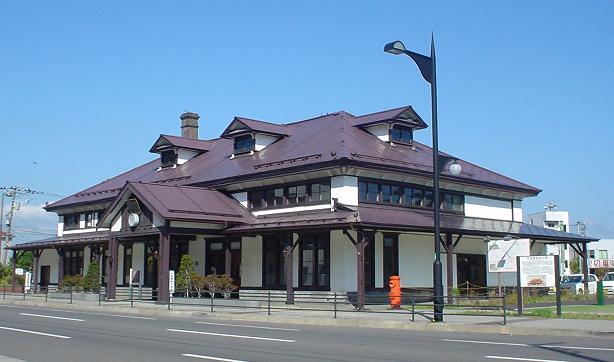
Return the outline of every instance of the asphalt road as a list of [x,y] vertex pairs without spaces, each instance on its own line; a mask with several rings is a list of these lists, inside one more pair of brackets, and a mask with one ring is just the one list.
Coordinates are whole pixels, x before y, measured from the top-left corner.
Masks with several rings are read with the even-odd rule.
[[380,329],[296,325],[227,321],[215,319],[124,315],[79,311],[0,305],[0,361],[178,361],[402,361],[614,361],[614,340],[606,338],[523,337],[462,333],[433,333]]

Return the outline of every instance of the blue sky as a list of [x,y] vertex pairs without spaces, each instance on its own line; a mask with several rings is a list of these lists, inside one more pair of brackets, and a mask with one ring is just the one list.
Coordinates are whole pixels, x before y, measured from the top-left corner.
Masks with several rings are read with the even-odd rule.
[[[586,221],[589,235],[614,238],[614,143],[614,5],[610,2],[492,2],[360,2],[327,1],[207,2],[39,2],[3,2],[0,8],[0,133],[3,150],[0,154],[0,186],[19,185],[54,194],[69,195],[153,158],[147,151],[160,133],[179,134],[179,114],[188,110],[201,114],[201,138],[216,138],[235,115],[283,123],[341,110],[359,114],[410,104],[430,123],[430,90],[409,58],[395,57],[381,51],[386,42],[399,39],[414,51],[428,52],[431,32],[435,32],[438,66],[440,149],[544,190],[538,197],[524,200],[525,213],[541,211],[546,202],[554,200],[561,210],[569,210],[571,222]],[[56,197],[38,195],[17,215],[16,224],[53,230],[55,217],[40,215],[39,205]],[[419,141],[431,144],[428,129],[415,135]],[[16,242],[40,236],[20,234]]]

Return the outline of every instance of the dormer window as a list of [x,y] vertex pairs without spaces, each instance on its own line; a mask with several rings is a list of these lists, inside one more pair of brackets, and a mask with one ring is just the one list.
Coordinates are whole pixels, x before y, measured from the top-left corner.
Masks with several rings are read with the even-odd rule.
[[167,167],[174,166],[177,162],[177,153],[173,150],[168,150],[161,152],[161,167]]
[[390,130],[390,142],[411,143],[413,140],[413,130],[409,127],[396,124]]
[[252,151],[254,151],[255,145],[254,138],[249,134],[246,135],[238,136],[234,138],[234,152],[235,154],[246,153]]

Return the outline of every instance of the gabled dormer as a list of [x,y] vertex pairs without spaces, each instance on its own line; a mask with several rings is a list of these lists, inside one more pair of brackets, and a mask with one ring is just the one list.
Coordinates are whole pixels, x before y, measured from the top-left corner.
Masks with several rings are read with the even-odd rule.
[[232,158],[242,154],[253,154],[264,149],[269,145],[288,135],[289,131],[286,125],[279,125],[261,121],[238,117],[235,117],[228,127],[224,131],[221,136],[223,138],[232,139],[234,143]]
[[187,112],[181,115],[182,127],[182,137],[161,134],[149,151],[160,155],[160,165],[158,169],[173,168],[185,163],[191,159],[205,152],[209,151],[212,144],[208,141],[198,139],[198,113]]
[[415,112],[411,106],[408,106],[366,115],[356,118],[353,125],[377,137],[381,140],[385,142],[410,144],[413,140],[413,134],[415,130],[423,129],[428,127],[419,115]]

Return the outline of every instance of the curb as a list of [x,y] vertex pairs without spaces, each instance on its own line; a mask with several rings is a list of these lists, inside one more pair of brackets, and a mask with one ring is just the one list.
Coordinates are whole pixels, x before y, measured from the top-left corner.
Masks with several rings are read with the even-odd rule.
[[117,312],[129,315],[163,316],[205,318],[221,320],[264,322],[305,325],[390,329],[430,332],[459,332],[510,335],[537,336],[598,337],[614,338],[614,331],[585,330],[573,329],[558,329],[495,325],[482,325],[455,323],[443,323],[369,320],[365,319],[335,319],[318,317],[290,316],[265,316],[237,314],[218,312],[185,311],[149,308],[106,305],[102,306],[16,300],[1,300],[0,305],[32,306],[37,307],[70,309],[99,312]]

